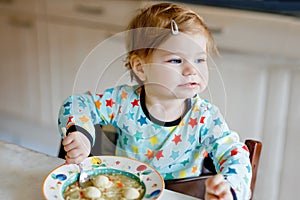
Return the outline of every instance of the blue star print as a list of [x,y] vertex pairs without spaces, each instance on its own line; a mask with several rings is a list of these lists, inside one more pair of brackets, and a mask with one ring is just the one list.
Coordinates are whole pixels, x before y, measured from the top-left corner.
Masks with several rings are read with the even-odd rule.
[[146,117],[140,116],[140,117],[137,121],[139,122],[141,126],[145,124],[147,124],[146,119]]

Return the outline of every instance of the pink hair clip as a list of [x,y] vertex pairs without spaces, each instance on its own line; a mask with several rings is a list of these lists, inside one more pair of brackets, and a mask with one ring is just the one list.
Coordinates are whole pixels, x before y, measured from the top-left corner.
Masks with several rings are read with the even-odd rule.
[[175,21],[173,20],[171,20],[171,31],[172,35],[177,35],[179,32],[178,27]]

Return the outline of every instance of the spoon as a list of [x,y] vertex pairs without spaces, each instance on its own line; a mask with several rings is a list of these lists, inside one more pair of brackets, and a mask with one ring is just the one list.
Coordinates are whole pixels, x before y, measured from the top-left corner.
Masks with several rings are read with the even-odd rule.
[[87,184],[86,183],[90,178],[90,176],[87,172],[83,170],[83,164],[82,162],[78,164],[79,170],[80,168],[79,181],[79,186],[81,187],[85,185],[83,184]]
[[[78,166],[80,171],[79,178],[79,186],[81,186],[81,187],[90,179],[90,175],[85,171],[84,172],[83,166],[83,162],[80,163],[76,165]],[[67,132],[65,127],[62,127],[61,130],[63,134],[64,137],[66,137],[66,134]]]

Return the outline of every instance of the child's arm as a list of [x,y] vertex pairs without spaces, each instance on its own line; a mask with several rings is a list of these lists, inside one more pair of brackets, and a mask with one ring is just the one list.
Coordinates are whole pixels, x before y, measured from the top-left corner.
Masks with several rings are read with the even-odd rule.
[[95,140],[95,124],[99,124],[104,125],[109,124],[113,124],[114,117],[111,117],[117,115],[119,107],[115,99],[117,98],[120,93],[118,89],[108,89],[102,94],[93,94],[89,93],[78,95],[69,96],[65,101],[61,107],[58,118],[58,126],[61,136],[63,140],[62,143],[67,154],[66,159],[68,163],[78,163],[90,154],[91,148],[94,144]]
[[230,184],[231,188],[232,195],[237,197],[237,199],[248,199],[250,196],[250,183],[252,175],[248,149],[245,144],[239,141],[239,136],[233,131],[229,129],[218,108],[211,106],[205,114],[206,120],[205,127],[201,133],[202,144],[204,144],[210,156],[213,160],[217,173],[226,176],[226,182]]

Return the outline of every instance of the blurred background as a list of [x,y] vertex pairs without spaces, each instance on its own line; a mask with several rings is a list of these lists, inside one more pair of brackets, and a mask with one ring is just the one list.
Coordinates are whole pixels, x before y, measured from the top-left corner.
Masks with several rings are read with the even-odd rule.
[[[154,2],[139,0],[14,0],[0,0],[0,139],[21,145],[28,148],[57,157],[60,144],[60,138],[57,128],[57,117],[60,106],[65,98],[71,94],[88,90],[100,92],[105,88],[129,82],[129,78],[123,63],[126,53],[121,32],[138,9]],[[254,199],[261,200],[270,199],[274,200],[297,199],[297,184],[300,179],[298,153],[300,153],[300,91],[298,87],[300,83],[300,1],[218,0],[200,1],[175,1],[185,4],[202,16],[211,30],[220,52],[220,56],[213,55],[210,59],[210,84],[202,96],[219,106],[231,128],[239,133],[242,141],[248,138],[253,138],[262,141],[263,147],[255,190]],[[107,131],[113,132],[108,126]]]

